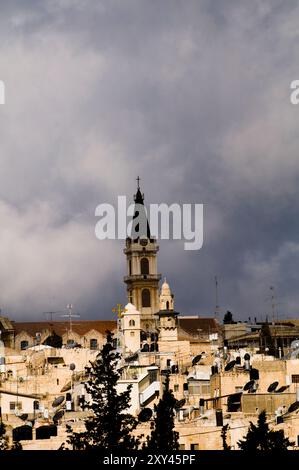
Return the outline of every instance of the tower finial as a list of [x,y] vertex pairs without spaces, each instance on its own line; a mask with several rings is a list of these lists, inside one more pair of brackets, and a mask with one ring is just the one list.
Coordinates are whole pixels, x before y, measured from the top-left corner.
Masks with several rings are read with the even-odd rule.
[[140,189],[140,178],[138,175],[136,179],[137,181],[137,190]]

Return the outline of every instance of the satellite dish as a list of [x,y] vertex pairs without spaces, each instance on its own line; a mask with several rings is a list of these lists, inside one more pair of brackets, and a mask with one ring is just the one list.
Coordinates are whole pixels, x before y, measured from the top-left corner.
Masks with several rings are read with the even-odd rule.
[[180,399],[182,400],[178,400],[175,404],[174,407],[175,409],[179,409],[183,406],[185,405],[186,401],[185,399]]
[[231,369],[235,366],[236,362],[234,359],[233,361],[231,361],[226,365],[224,370],[227,371],[231,370]]
[[64,385],[64,387],[59,391],[62,393],[63,393],[71,389],[71,382],[69,381],[68,383]]
[[150,420],[152,416],[152,409],[148,408],[143,408],[145,409],[142,409],[138,416],[138,420],[141,422],[146,422]]
[[71,363],[69,367],[71,371],[74,371],[76,369],[76,365],[73,363]]
[[271,383],[267,390],[269,393],[274,392],[278,385],[280,383],[276,381],[272,383]]
[[189,408],[181,410],[183,411],[183,415],[184,417],[189,416],[189,415],[194,409],[193,405],[192,407],[191,405]]
[[255,383],[255,381],[253,380],[251,380],[245,384],[243,388],[244,391],[248,391],[254,387]]
[[60,396],[56,398],[55,399],[52,404],[52,407],[57,407],[62,404],[65,398],[64,396]]
[[60,410],[58,411],[57,411],[53,417],[53,421],[56,422],[57,422],[62,418],[64,414],[64,410]]
[[26,421],[28,417],[28,414],[23,414],[18,417],[23,421]]
[[192,361],[192,366],[193,366],[199,362],[202,356],[201,354],[196,356],[195,356]]
[[289,406],[288,411],[290,413],[296,411],[299,407],[299,401],[297,401],[293,403]]
[[289,388],[289,385],[285,385],[287,386],[283,386],[276,390],[275,389],[275,393],[281,393],[285,391],[285,390]]

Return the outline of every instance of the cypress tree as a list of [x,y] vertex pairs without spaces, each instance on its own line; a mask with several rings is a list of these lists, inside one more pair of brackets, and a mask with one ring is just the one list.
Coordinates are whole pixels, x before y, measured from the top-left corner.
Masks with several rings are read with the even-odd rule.
[[106,341],[95,362],[91,363],[89,371],[89,378],[85,385],[85,389],[91,397],[91,401],[87,404],[87,408],[91,411],[91,416],[85,420],[85,425],[86,431],[81,433],[74,433],[70,426],[68,429],[69,434],[67,442],[75,450],[98,449],[103,449],[123,451],[137,449],[140,440],[131,435],[132,431],[136,428],[138,421],[130,414],[126,412],[130,405],[130,399],[131,385],[123,393],[117,393],[116,386],[120,376],[120,371],[118,368],[118,363],[120,359],[120,355],[115,352],[113,345],[113,335],[108,331]]
[[238,442],[240,449],[243,450],[252,452],[261,450],[262,451],[284,451],[289,449],[287,448],[295,444],[290,442],[288,438],[285,438],[283,430],[275,431],[269,429],[269,425],[266,421],[266,413],[267,412],[263,411],[259,414],[257,426],[251,422],[245,439]]
[[155,411],[154,428],[147,440],[147,444],[143,448],[149,451],[158,451],[169,452],[178,450],[179,446],[178,437],[179,439],[179,433],[173,430],[175,426],[174,421],[175,413],[174,409],[177,401],[174,396],[171,390],[169,390],[169,374],[166,378],[163,394],[159,402],[155,407]]
[[231,448],[227,443],[227,433],[229,426],[228,424],[227,424],[222,427],[221,436],[223,443],[223,450],[225,450],[226,451],[231,449]]

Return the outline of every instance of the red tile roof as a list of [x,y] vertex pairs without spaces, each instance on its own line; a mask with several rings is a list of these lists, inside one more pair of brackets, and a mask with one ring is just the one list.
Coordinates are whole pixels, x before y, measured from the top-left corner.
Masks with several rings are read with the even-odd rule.
[[214,318],[203,317],[185,318],[182,316],[178,318],[179,323],[179,327],[191,335],[206,334],[214,333],[219,332],[220,328],[218,321]]
[[[16,335],[24,331],[30,335],[34,337],[36,333],[41,333],[46,330],[55,331],[55,333],[61,336],[66,333],[69,328],[69,322],[66,321],[62,322],[56,321],[51,322],[13,322],[13,325]],[[82,336],[87,333],[91,330],[95,330],[104,335],[107,330],[112,331],[116,329],[117,323],[115,320],[101,320],[87,321],[81,320],[83,321],[75,321],[72,325],[72,330],[76,333]]]

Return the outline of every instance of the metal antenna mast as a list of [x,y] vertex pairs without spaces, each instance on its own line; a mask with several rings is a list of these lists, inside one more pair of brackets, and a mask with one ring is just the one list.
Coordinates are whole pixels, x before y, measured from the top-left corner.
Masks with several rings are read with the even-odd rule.
[[68,304],[67,306],[68,312],[67,314],[61,316],[63,317],[67,317],[69,322],[69,332],[68,330],[69,336],[72,332],[73,321],[72,323],[73,316],[74,317],[78,317],[81,315],[73,313],[73,306],[72,304]]
[[274,291],[274,287],[272,286],[270,286],[271,294],[271,300],[272,314],[272,318],[273,324],[275,323],[275,319],[276,305]]
[[220,313],[219,299],[218,284],[218,279],[216,275],[215,277],[215,310],[215,318],[219,318],[218,317]]

